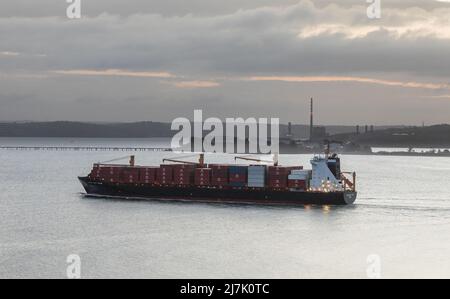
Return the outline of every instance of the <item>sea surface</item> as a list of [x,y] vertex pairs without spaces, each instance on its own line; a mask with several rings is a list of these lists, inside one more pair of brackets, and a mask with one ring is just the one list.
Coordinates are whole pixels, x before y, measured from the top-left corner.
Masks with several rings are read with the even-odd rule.
[[[394,278],[450,278],[450,158],[430,157],[342,156],[343,169],[357,171],[359,196],[356,205],[345,207],[266,207],[94,199],[84,198],[76,176],[88,174],[91,164],[131,154],[130,152],[47,151],[43,150],[0,150],[0,278],[67,278],[68,255],[78,255],[81,260],[81,278],[366,278],[371,277]],[[0,138],[0,145],[43,146],[166,146],[168,140],[74,139],[22,139]],[[138,164],[159,164],[162,158],[176,156],[172,153],[134,152]],[[309,166],[310,155],[283,155],[279,158],[283,164],[297,164]],[[207,162],[234,162],[231,155],[207,155]]]

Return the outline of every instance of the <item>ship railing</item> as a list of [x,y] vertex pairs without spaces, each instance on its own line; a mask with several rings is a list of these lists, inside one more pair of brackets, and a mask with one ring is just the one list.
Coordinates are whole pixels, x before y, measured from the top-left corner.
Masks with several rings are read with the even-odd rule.
[[[343,183],[344,191],[348,191],[347,190],[355,192],[356,190],[356,172],[342,172],[341,175],[341,179]],[[351,178],[346,177],[348,176],[351,176]]]

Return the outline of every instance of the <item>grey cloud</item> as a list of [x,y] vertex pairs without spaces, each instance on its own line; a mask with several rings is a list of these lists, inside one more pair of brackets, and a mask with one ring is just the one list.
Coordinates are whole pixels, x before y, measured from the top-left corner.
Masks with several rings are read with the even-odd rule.
[[[440,95],[429,91],[348,83],[322,83],[300,84],[277,82],[247,82],[238,80],[243,76],[256,75],[305,75],[364,76],[404,81],[431,82],[447,82],[450,74],[450,38],[444,36],[450,29],[448,18],[450,6],[436,1],[384,1],[383,20],[372,21],[365,16],[365,1],[347,1],[327,7],[330,1],[309,2],[305,0],[294,5],[284,6],[299,1],[249,1],[241,5],[234,1],[211,1],[209,5],[204,1],[142,1],[142,8],[132,1],[102,1],[88,1],[98,6],[88,19],[68,20],[63,17],[34,18],[30,17],[0,18],[0,52],[21,53],[15,56],[0,54],[0,74],[0,103],[0,120],[30,119],[45,120],[166,120],[185,115],[190,115],[195,108],[204,108],[208,113],[229,116],[237,111],[243,116],[258,113],[298,122],[307,118],[302,100],[314,95],[318,97],[322,106],[322,123],[347,123],[369,121],[376,123],[420,123],[424,111],[430,111],[434,122],[445,122],[450,112],[449,101],[426,97]],[[84,70],[118,69],[146,72],[168,72],[178,77],[170,79],[117,76],[87,76],[73,74],[53,73],[58,70]],[[197,89],[176,88],[176,81],[214,81],[217,78],[222,84],[213,88]],[[18,15],[8,1],[0,4],[1,14]],[[58,16],[47,0],[39,1],[48,11],[48,16]],[[26,9],[24,16],[46,15],[45,11]],[[401,3],[420,4],[420,8],[404,8]],[[396,118],[395,114],[409,106],[408,113]],[[150,3],[161,6],[153,10],[145,3]],[[197,8],[195,4],[205,4],[205,8]],[[355,38],[349,35],[364,32]],[[346,104],[353,108],[349,113]],[[267,7],[259,7],[264,4],[272,4]],[[106,9],[100,7],[102,2]]]
[[[25,19],[21,18],[0,19],[0,39],[7,48],[1,50],[30,54],[7,59],[0,57],[0,68],[5,69],[31,69],[35,70],[56,69],[99,69],[118,68],[160,71],[175,71],[187,75],[205,73],[209,75],[265,73],[283,73],[296,74],[300,73],[335,74],[344,73],[405,72],[428,76],[450,76],[450,58],[447,54],[450,49],[450,39],[436,38],[420,28],[411,28],[410,32],[398,37],[386,28],[391,27],[408,29],[408,22],[429,17],[435,14],[417,9],[410,9],[409,14],[399,10],[387,12],[386,20],[373,22],[366,17],[363,7],[345,8],[332,6],[322,9],[305,0],[296,5],[283,8],[268,7],[251,10],[242,10],[233,14],[210,17],[165,17],[158,15],[138,15],[122,17],[108,15],[73,21],[62,18]],[[319,34],[301,38],[299,34],[306,28],[316,29],[327,24],[338,25],[338,32],[326,31]],[[348,38],[345,31],[339,32],[339,26],[351,31],[363,30],[374,24],[380,25],[376,30],[360,38]],[[446,11],[439,10],[434,13],[443,20],[430,29],[447,30],[450,36],[450,25],[446,17],[450,12],[450,6]],[[45,53],[47,57],[34,57],[32,53]]]
[[[166,16],[181,16],[189,14],[206,16],[207,15],[227,14],[235,12],[241,9],[252,9],[264,6],[280,6],[293,5],[301,0],[192,0],[110,0],[82,0],[83,15],[94,17],[104,13],[126,16],[140,13],[143,14],[160,14]],[[0,4],[0,17],[9,17],[13,16],[26,17],[37,17],[64,16],[67,5],[65,0],[3,0]],[[402,8],[415,6],[427,9],[431,9],[439,7],[445,7],[449,3],[444,3],[433,0],[383,0],[383,7],[390,8],[398,7]],[[350,7],[356,5],[365,5],[366,0],[314,0],[315,6],[322,7],[332,4],[338,4],[343,7]]]

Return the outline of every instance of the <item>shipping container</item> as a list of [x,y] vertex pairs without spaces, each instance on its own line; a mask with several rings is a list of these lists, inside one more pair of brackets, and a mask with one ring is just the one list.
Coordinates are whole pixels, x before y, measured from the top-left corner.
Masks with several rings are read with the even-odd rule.
[[105,166],[98,168],[96,171],[99,177],[104,177],[112,175],[120,174],[123,167],[108,167]]
[[248,187],[253,188],[264,188],[266,185],[266,179],[267,167],[264,165],[252,165],[248,167],[248,179],[247,183]]
[[214,170],[228,170],[228,169],[230,165],[226,164],[209,164],[209,168],[213,169]]
[[232,182],[239,182],[243,181],[243,182],[247,181],[247,174],[245,173],[239,173],[241,174],[236,173],[232,174],[230,173],[229,177],[229,181]]
[[248,166],[240,165],[233,165],[229,166],[229,172],[232,173],[247,173],[248,170]]
[[229,186],[234,187],[246,187],[247,185],[247,183],[245,181],[241,182],[235,181],[231,182],[233,181],[230,181]]
[[288,182],[288,186],[289,188],[293,188],[302,190],[306,190],[307,188],[307,181],[303,180],[289,180]]
[[269,166],[268,171],[273,174],[284,174],[294,170],[302,170],[303,168],[303,166]]
[[185,175],[181,176],[176,176],[174,179],[174,184],[179,185],[192,185],[193,183],[193,175]]
[[195,170],[195,166],[193,165],[175,165],[173,169],[174,169],[174,174],[177,175],[181,175],[187,173],[191,173]]
[[212,177],[211,184],[214,186],[219,186],[223,187],[224,186],[228,186],[228,178],[218,177]]
[[196,186],[210,186],[211,184],[211,179],[212,169],[208,168],[199,168],[195,170],[194,182]]
[[229,167],[229,182],[230,186],[237,187],[242,187],[246,186],[247,182],[247,178],[248,166],[237,165],[233,165]]
[[166,164],[162,164],[158,170],[157,171],[157,182],[162,185],[172,185],[174,177],[173,178],[174,169],[174,165]]
[[139,169],[134,167],[121,167],[120,170],[118,170],[120,173],[120,178],[121,182],[126,183],[138,183],[139,181]]
[[279,188],[283,189],[288,187],[288,177],[293,170],[300,170],[304,168],[301,166],[270,166],[268,170],[268,186],[271,188]]
[[211,171],[211,185],[223,187],[228,185],[229,175],[228,168],[229,170],[229,165],[212,164],[210,165]]
[[160,168],[154,167],[139,167],[139,183],[146,184],[154,184],[156,180],[156,176],[157,170]]
[[183,164],[177,164],[172,168],[174,169],[173,176],[174,184],[179,185],[192,185],[194,180],[194,177],[195,165]]

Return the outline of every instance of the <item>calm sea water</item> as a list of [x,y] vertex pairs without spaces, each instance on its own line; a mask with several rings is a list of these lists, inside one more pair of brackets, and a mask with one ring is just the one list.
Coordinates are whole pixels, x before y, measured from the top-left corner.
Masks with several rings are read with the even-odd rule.
[[[348,278],[367,278],[367,268],[374,265],[366,259],[370,254],[379,256],[381,277],[388,278],[450,277],[450,158],[358,156],[343,156],[343,168],[358,171],[359,198],[356,205],[348,207],[322,207],[284,208],[153,202],[149,201],[115,201],[99,199],[85,199],[79,194],[83,191],[75,177],[88,173],[93,162],[103,161],[126,155],[121,152],[92,152],[18,151],[0,150],[0,278],[66,278],[67,256],[74,253],[81,257],[81,274],[83,278]],[[2,138],[0,145],[129,145],[160,146],[166,144],[163,140],[8,139]],[[138,153],[137,158],[139,164],[158,164],[167,153]],[[280,158],[283,163],[309,165],[309,155],[287,155]],[[232,157],[223,155],[209,155],[208,162],[233,162]]]

